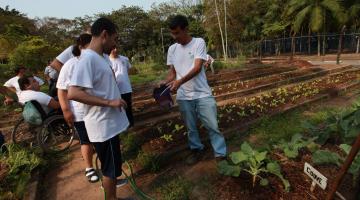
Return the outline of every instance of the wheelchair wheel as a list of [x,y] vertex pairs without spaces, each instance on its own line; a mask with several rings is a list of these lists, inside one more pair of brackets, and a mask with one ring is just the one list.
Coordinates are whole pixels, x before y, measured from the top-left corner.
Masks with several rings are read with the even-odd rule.
[[45,120],[42,126],[41,131],[38,132],[37,139],[39,144],[43,151],[48,152],[56,152],[63,151],[69,148],[73,142],[75,130],[74,129],[69,127],[65,121],[62,115],[54,115]]
[[37,127],[33,125],[31,125],[25,122],[23,118],[21,117],[16,124],[11,134],[11,138],[13,143],[18,144],[22,146],[27,148],[31,148],[39,145],[38,144],[36,137],[38,130],[39,132],[39,127]]

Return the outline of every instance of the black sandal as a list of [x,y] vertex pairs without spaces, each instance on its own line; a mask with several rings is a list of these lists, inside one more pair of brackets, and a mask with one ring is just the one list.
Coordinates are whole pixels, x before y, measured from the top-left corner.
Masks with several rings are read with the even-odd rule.
[[85,176],[89,179],[87,180],[91,183],[94,183],[99,181],[99,177],[96,172],[92,167],[91,169],[89,169],[85,171]]

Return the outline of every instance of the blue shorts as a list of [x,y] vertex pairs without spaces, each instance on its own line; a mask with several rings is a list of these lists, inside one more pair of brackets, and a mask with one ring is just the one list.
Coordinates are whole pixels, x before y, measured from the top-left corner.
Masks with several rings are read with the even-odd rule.
[[79,137],[80,143],[82,145],[87,144],[91,144],[91,143],[88,136],[84,121],[79,121],[81,122],[74,122],[74,126]]
[[117,177],[121,176],[122,172],[122,162],[120,146],[120,142],[119,135],[117,135],[112,138],[106,141],[102,142],[94,142],[93,145],[101,163],[101,170],[103,175],[107,177],[112,179],[116,179]]

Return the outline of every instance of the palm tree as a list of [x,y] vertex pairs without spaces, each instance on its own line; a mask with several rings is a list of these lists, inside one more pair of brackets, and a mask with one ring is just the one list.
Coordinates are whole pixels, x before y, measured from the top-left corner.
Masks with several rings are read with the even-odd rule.
[[[347,8],[348,14],[347,12],[348,18],[348,25],[356,32],[358,32],[360,29],[360,0],[347,0],[346,3],[345,7]],[[356,49],[356,53],[360,53],[360,35],[357,35],[357,42]]]
[[291,21],[292,25],[292,30],[294,34],[298,33],[303,26],[308,27],[309,31],[314,32],[318,34],[318,56],[320,56],[321,47],[320,38],[320,31],[324,29],[324,21],[331,16],[335,19],[337,23],[342,24],[345,22],[344,10],[339,0],[291,0],[288,4],[286,8],[284,13],[285,17]]

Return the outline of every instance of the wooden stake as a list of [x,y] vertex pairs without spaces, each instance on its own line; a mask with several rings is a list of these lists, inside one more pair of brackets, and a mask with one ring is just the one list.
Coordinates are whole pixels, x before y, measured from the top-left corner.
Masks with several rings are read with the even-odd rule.
[[329,193],[328,194],[326,200],[333,200],[335,194],[339,185],[340,185],[342,180],[344,177],[346,172],[347,172],[353,161],[360,149],[360,133],[359,133],[357,138],[351,149],[351,150],[339,172],[335,180],[335,182],[332,186]]

